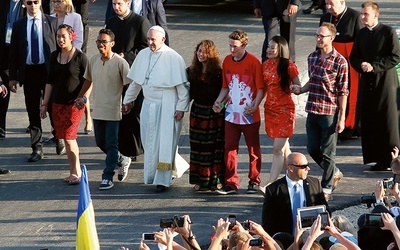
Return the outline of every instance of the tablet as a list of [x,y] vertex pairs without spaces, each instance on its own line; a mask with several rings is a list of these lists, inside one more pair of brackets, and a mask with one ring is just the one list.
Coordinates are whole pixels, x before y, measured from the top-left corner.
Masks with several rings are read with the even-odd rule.
[[297,213],[299,219],[300,217],[300,228],[305,230],[310,229],[313,223],[316,219],[319,214],[326,211],[326,209],[325,205],[317,205],[319,206],[314,206],[298,208]]

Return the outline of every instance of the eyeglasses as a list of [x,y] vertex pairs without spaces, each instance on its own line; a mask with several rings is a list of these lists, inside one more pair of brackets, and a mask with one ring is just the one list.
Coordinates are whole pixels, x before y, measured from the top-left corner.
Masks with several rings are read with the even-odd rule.
[[327,37],[331,37],[331,35],[324,35],[326,36],[318,34],[314,34],[314,37],[318,39],[322,39]]
[[289,165],[297,167],[303,169],[307,169],[305,168],[309,167],[309,163],[305,163],[307,164],[298,165],[294,164],[287,164]]
[[39,3],[39,1],[27,1],[26,4],[30,6],[31,5],[33,4],[38,5]]
[[53,4],[60,4],[64,2],[64,0],[54,0],[50,2]]
[[111,42],[112,41],[101,40],[97,40],[94,42],[98,45],[102,44],[102,45],[106,46],[107,44]]

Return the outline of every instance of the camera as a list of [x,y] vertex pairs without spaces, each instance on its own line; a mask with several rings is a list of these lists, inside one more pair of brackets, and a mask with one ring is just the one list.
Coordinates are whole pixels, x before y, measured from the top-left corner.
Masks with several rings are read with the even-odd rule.
[[370,213],[372,214],[365,214],[365,226],[367,227],[376,228],[380,228],[384,226],[383,219],[382,221],[381,214],[376,214]]
[[230,221],[229,228],[227,229],[231,230],[236,224],[236,215],[229,215],[228,218],[229,223]]
[[163,228],[172,228],[183,227],[184,221],[184,217],[182,216],[176,216],[176,215],[171,219],[161,219],[160,222],[160,227]]
[[328,212],[323,212],[319,214],[321,218],[321,230],[324,230],[328,225],[329,227],[329,216]]
[[250,223],[247,219],[247,221],[245,221],[241,223],[242,227],[246,230],[250,230]]
[[155,237],[154,238],[155,234],[153,233],[143,233],[142,236],[142,240],[145,241],[154,241]]
[[387,189],[389,188],[389,189],[393,188],[394,184],[393,178],[387,178],[383,179],[383,186],[386,190]]
[[258,238],[256,239],[251,239],[249,242],[249,246],[262,246],[263,244],[263,243],[262,239]]
[[374,194],[370,194],[372,195],[363,195],[360,200],[361,203],[366,204],[367,204],[367,207],[370,208],[372,204],[376,203],[376,199]]

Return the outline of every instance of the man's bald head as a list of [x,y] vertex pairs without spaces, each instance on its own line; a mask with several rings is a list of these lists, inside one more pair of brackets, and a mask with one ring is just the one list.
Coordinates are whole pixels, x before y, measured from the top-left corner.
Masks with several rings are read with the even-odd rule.
[[307,178],[308,171],[310,170],[308,161],[307,160],[304,154],[297,152],[292,152],[292,153],[288,155],[286,159],[287,169],[287,175],[291,180],[296,181],[303,180]]

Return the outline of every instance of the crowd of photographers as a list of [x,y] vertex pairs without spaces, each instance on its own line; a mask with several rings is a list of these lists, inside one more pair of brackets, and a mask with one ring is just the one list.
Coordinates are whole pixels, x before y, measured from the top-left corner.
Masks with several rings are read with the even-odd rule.
[[[370,213],[363,214],[358,218],[357,229],[346,217],[339,215],[331,215],[327,212],[312,214],[312,223],[304,227],[304,221],[310,221],[310,214],[303,217],[298,215],[295,230],[293,234],[279,232],[274,235],[269,235],[260,224],[250,220],[242,222],[237,221],[236,216],[231,215],[224,219],[220,218],[210,232],[210,240],[209,245],[200,247],[192,230],[190,217],[186,215],[168,220],[160,220],[161,231],[143,234],[142,240],[139,246],[139,250],[150,250],[149,245],[157,243],[160,250],[198,250],[202,249],[215,250],[271,250],[301,250],[360,250],[394,250],[399,249],[400,243],[400,206],[400,194],[399,190],[400,176],[400,165],[399,148],[394,148],[392,155],[393,159],[390,165],[394,176],[377,182],[373,194],[369,196],[363,196],[361,202],[373,207]],[[129,250],[129,248],[122,247],[121,250]]]
[[[198,250],[202,249],[215,250],[246,250],[250,249],[255,250],[311,250],[318,249],[335,250],[396,249],[400,241],[400,232],[396,223],[396,219],[388,212],[383,212],[376,214],[366,214],[370,216],[374,216],[378,215],[379,219],[366,220],[359,227],[358,232],[348,219],[342,216],[327,217],[325,222],[320,214],[315,217],[311,227],[306,229],[301,227],[301,219],[298,216],[296,228],[294,235],[286,233],[278,233],[272,236],[267,233],[260,224],[250,220],[242,222],[236,221],[235,216],[230,216],[226,219],[220,218],[210,232],[210,244],[205,247],[201,247],[197,241],[194,233],[191,228],[191,221],[189,216],[175,217],[169,221],[161,220],[160,226],[164,228],[160,231],[151,233],[144,233],[139,246],[139,250],[150,250],[150,246],[157,242],[159,250]],[[365,229],[373,230],[366,234],[360,234]],[[121,247],[121,250],[129,250],[129,248]],[[381,209],[384,205],[375,205]],[[358,234],[358,241],[356,238]]]

